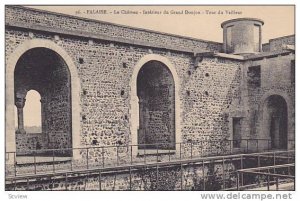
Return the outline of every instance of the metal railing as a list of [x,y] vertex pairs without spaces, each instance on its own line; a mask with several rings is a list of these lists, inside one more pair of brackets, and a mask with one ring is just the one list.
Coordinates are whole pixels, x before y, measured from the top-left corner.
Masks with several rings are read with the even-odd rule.
[[[6,184],[10,186],[9,190],[20,190],[20,186],[18,187],[17,181],[23,182],[21,190],[25,188],[27,190],[36,190],[35,183],[38,180],[47,178],[52,184],[56,179],[65,181],[62,190],[74,190],[71,183],[68,183],[69,178],[80,175],[85,175],[79,179],[85,184],[81,190],[92,190],[85,186],[91,176],[93,180],[98,179],[98,188],[93,190],[105,190],[105,178],[107,174],[111,176],[111,172],[118,172],[127,174],[129,178],[129,184],[126,190],[135,190],[134,185],[134,174],[138,171],[139,173],[151,169],[156,177],[155,184],[152,190],[163,190],[164,186],[159,183],[160,171],[167,167],[180,167],[179,171],[180,179],[180,185],[176,190],[227,190],[231,188],[231,190],[241,190],[241,184],[245,186],[252,182],[243,178],[246,175],[241,174],[241,171],[252,170],[243,168],[248,168],[247,161],[253,163],[257,160],[256,166],[267,159],[268,164],[274,164],[278,166],[282,163],[290,162],[294,163],[294,151],[275,151],[273,152],[243,154],[239,154],[224,156],[217,156],[178,160],[176,161],[156,162],[145,164],[131,164],[115,167],[101,167],[82,170],[69,170],[57,172],[53,172],[29,175],[22,175],[6,177]],[[196,165],[202,168],[202,175],[194,189],[189,188],[183,178],[185,168],[188,168],[192,165]],[[210,168],[210,164],[218,164],[222,166],[221,174],[216,175],[214,171],[206,171],[209,169],[215,170],[213,166]],[[228,165],[234,162],[236,169],[228,168]],[[50,184],[51,188],[47,190],[57,190]],[[237,178],[236,180],[232,180],[231,178]],[[239,173],[237,176],[237,170]]]
[[[156,147],[156,149],[138,149],[141,147],[149,146],[149,144],[127,145],[97,146],[93,147],[75,148],[52,149],[36,150],[26,150],[26,153],[30,153],[29,156],[19,156],[23,153],[11,152],[6,152],[6,161],[13,160],[12,165],[6,167],[6,174],[15,176],[27,174],[37,174],[41,172],[52,172],[54,173],[60,171],[87,170],[96,168],[117,167],[127,165],[133,165],[155,163],[176,161],[178,160],[200,158],[212,156],[222,156],[240,153],[249,153],[269,151],[272,150],[270,139],[240,139],[238,140],[206,141],[196,141],[177,143],[173,143],[174,149],[162,149],[166,143],[161,143],[151,144],[152,147]],[[73,160],[71,156],[67,157],[69,153],[75,153],[79,154],[80,158]],[[237,149],[233,146],[237,143],[241,144]],[[44,164],[41,168],[39,164]],[[25,160],[22,163],[21,159]]]
[[[275,165],[271,166],[261,167],[252,168],[237,170],[237,190],[248,190],[246,189],[255,190],[290,190],[295,190],[295,165],[296,164],[293,163],[289,164]],[[248,184],[244,185],[243,179],[240,179],[246,176],[244,175],[252,176],[250,177],[255,177],[255,182],[254,180],[253,184]],[[282,184],[286,183],[290,184],[285,188],[289,188],[287,189],[279,189],[279,186],[280,182],[282,186]],[[271,189],[271,188],[273,184],[274,189]],[[293,184],[291,187],[291,183]]]

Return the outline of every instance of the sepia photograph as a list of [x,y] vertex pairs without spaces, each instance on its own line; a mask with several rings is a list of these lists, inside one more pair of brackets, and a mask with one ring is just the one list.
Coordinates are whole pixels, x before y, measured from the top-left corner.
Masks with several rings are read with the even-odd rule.
[[5,191],[220,191],[295,191],[295,5],[284,5],[5,5],[5,112],[5,154],[5,179]]

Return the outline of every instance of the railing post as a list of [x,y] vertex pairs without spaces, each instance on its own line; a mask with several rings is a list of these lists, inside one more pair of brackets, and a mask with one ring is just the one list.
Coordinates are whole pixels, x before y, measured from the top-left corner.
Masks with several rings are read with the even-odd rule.
[[204,159],[202,159],[202,166],[203,180],[203,189],[205,192],[205,168]]
[[146,146],[144,146],[144,164],[146,164]]
[[227,188],[225,186],[225,167],[224,156],[222,159],[222,164],[223,170],[222,174],[223,172],[223,189]]
[[156,142],[156,162],[158,162],[158,144]]
[[[169,163],[171,160],[170,148],[169,149]],[[176,145],[175,144],[175,146],[176,146]]]
[[71,170],[72,172],[73,170],[73,159],[71,158],[70,166]]
[[241,172],[241,186],[244,186],[244,172]]
[[34,149],[34,174],[36,174],[37,173],[36,168],[36,151]]
[[68,190],[67,183],[68,182],[67,179],[67,172],[65,175],[65,190]]
[[191,141],[191,160],[193,157],[193,143]]
[[51,191],[53,191],[54,186],[54,182],[52,176],[50,176],[51,184]]
[[259,150],[259,145],[258,147],[259,140],[257,138],[257,144],[256,142],[257,146],[257,153]]
[[130,192],[132,189],[132,174],[131,167],[129,167],[130,177]]
[[182,158],[182,143],[180,141],[180,161]]
[[102,147],[102,165],[104,169],[105,165],[105,160],[104,153],[105,155],[104,148],[104,147]]
[[118,150],[119,146],[116,146],[117,150],[117,167],[119,164],[119,150],[118,152],[119,148]]
[[[290,162],[290,156],[289,152],[290,154],[289,150],[287,153],[288,159],[288,165]],[[290,166],[288,166],[288,175],[290,175]]]
[[98,177],[99,181],[99,188],[100,192],[102,189],[101,185],[102,181],[100,180],[102,180],[101,175],[101,169],[99,172],[99,179]]
[[16,152],[14,152],[14,173],[16,177],[17,175],[17,165],[16,156]]
[[17,184],[15,183],[17,183],[15,178],[14,181],[14,191],[16,191],[16,188]]
[[260,155],[258,155],[258,167],[260,167]]
[[182,161],[180,161],[181,173],[181,192],[183,189],[183,170],[182,167],[183,169],[182,165]]
[[279,190],[278,177],[276,177],[276,191],[278,191]]
[[55,172],[55,160],[54,149],[52,149],[52,159],[53,169],[54,174]]
[[85,189],[86,191],[88,181],[89,173],[88,171],[85,178]]
[[36,189],[36,184],[34,180],[33,185],[33,189]]
[[293,188],[294,192],[296,188],[295,183],[295,178],[293,179],[294,183],[294,190]]
[[84,192],[86,189],[87,177],[87,175],[83,178],[85,178],[84,181]]
[[132,146],[134,145],[130,145],[130,149],[131,149],[130,153],[130,157],[131,165],[133,164],[132,151]]
[[236,181],[237,185],[237,190],[238,192],[240,188],[239,183],[240,178],[239,180],[240,174],[239,176],[239,171],[237,171],[237,183]]
[[87,163],[86,161],[87,165],[87,169],[89,169],[89,148],[87,148],[86,151],[87,153],[86,155],[86,159]]
[[158,164],[156,164],[156,190],[158,190]]
[[[241,154],[241,169],[243,169],[243,156]],[[241,186],[243,186],[243,172],[241,172]]]
[[269,192],[270,188],[270,175],[267,175],[267,189]]
[[274,175],[276,172],[275,166],[276,164],[276,152],[272,153],[274,154],[274,158],[273,165],[274,166],[273,171]]

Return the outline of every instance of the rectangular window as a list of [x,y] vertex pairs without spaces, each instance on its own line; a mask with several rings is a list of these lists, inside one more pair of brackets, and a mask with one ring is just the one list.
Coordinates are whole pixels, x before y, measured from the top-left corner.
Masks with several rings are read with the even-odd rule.
[[291,60],[291,84],[294,85],[295,83],[295,60]]
[[248,75],[248,85],[252,87],[260,87],[261,85],[261,67],[259,66],[252,66],[248,68],[247,77]]
[[233,123],[233,148],[240,148],[241,146],[241,141],[242,137],[241,136],[241,132],[242,118],[238,117],[233,117],[232,121]]

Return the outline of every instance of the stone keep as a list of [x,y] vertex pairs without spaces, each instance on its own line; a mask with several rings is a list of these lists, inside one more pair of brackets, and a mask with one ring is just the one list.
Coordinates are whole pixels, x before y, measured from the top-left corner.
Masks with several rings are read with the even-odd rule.
[[[160,149],[171,149],[178,153],[178,147],[175,143],[218,141],[234,139],[272,139],[271,131],[278,132],[277,138],[284,139],[284,148],[293,148],[289,141],[294,139],[295,122],[294,117],[295,94],[294,87],[294,36],[287,36],[270,40],[268,44],[261,44],[262,27],[263,21],[256,19],[236,19],[227,21],[222,24],[224,32],[224,44],[136,28],[17,6],[6,6],[5,38],[6,48],[6,151],[17,151],[24,154],[29,149],[59,149],[143,143],[167,143]],[[37,137],[28,133],[16,133],[14,111],[18,98],[26,98],[26,92],[35,88],[42,96],[42,133]],[[229,147],[209,146],[201,148],[209,153],[226,151]],[[274,109],[280,106],[286,108],[280,121],[276,121]],[[64,151],[60,153],[80,157],[80,153]],[[133,151],[136,155],[139,149],[152,148],[148,146],[139,146]],[[112,151],[104,155],[109,158],[116,154]],[[275,130],[278,123],[281,131]],[[89,156],[97,158],[97,154]],[[242,141],[240,147],[245,146]]]

